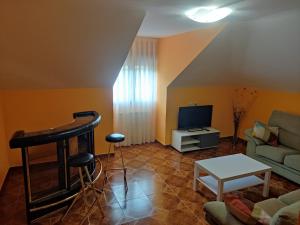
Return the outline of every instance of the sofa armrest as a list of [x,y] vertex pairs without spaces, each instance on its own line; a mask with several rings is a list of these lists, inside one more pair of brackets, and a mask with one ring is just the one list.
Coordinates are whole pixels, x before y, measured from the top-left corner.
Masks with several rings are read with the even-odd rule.
[[264,143],[263,141],[252,136],[254,135],[252,135],[253,129],[251,128],[247,129],[245,131],[245,138],[247,141],[251,141],[255,143],[255,145],[263,145]]
[[243,223],[241,222],[232,215],[231,214],[227,209],[224,202],[214,201],[210,202],[208,202],[204,205],[204,209],[206,217],[206,219],[210,224],[215,225],[243,225]]
[[260,145],[263,145],[264,143],[264,142],[252,136],[252,129],[247,129],[245,132],[245,138],[247,141],[247,143],[246,154],[251,157],[254,157],[256,153],[256,147]]

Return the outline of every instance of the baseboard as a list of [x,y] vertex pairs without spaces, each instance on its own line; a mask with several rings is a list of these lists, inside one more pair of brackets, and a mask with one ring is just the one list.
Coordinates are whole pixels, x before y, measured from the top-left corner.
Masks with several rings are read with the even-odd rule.
[[[1,191],[3,186],[6,182],[6,180],[8,176],[9,173],[13,170],[22,168],[21,164],[20,166],[13,166],[9,168],[6,174],[4,179],[3,180],[2,184],[0,184],[0,191]],[[220,137],[220,141],[226,141],[231,142],[233,137],[234,136],[226,136],[224,137]],[[98,158],[103,159],[107,158],[108,154],[106,153],[102,154],[96,154],[95,157]],[[174,149],[171,144],[165,145],[161,143],[157,140],[154,141],[159,144],[160,144],[166,148],[168,148],[170,147]],[[238,142],[236,143],[240,143],[246,145],[247,143],[247,141],[241,138],[238,138]],[[110,157],[114,157],[115,153],[110,153],[109,155]]]
[[[233,138],[233,136],[227,136],[223,137],[220,137],[220,141],[232,142]],[[242,144],[246,145],[247,143],[247,141],[242,138],[238,137],[237,144],[241,143]]]
[[231,143],[233,136],[223,136],[225,137],[220,137],[219,140],[222,141],[230,141]]
[[[18,166],[13,166],[9,168],[7,172],[3,183],[5,183],[6,178],[10,171],[15,169],[22,168],[22,165]],[[109,155],[106,153],[102,154],[95,154],[95,157],[98,158],[103,159],[101,158],[105,158]],[[114,153],[111,153],[109,154],[111,158],[112,157],[116,154]]]
[[101,159],[107,158],[109,154],[109,157],[114,157],[115,153],[108,153],[110,154],[105,153],[103,154],[96,154],[95,157]]
[[[15,170],[22,169],[22,165],[18,166],[13,166],[9,168],[8,169],[8,170],[4,178],[2,183],[0,183],[0,193],[2,189],[6,182],[7,178],[9,174],[10,173]],[[104,154],[98,154],[94,156],[97,158],[103,159],[107,158],[108,154],[106,153]],[[115,154],[114,153],[110,153],[109,155],[110,157],[114,157]]]
[[0,194],[2,189],[3,186],[6,182],[6,180],[8,176],[8,174],[10,170],[10,168],[8,168],[8,169],[3,179],[2,181],[1,179],[0,186]]
[[155,139],[155,143],[156,142],[164,146],[166,145],[160,140],[158,139]]
[[19,170],[17,169],[21,170],[22,168],[22,166],[14,166],[9,168],[8,169],[8,170],[5,176],[5,178],[4,178],[0,188],[0,194],[1,192],[3,187],[7,182],[6,183],[9,174],[14,170]]
[[[233,136],[223,136],[225,137],[220,137],[219,140],[223,142],[232,142]],[[247,143],[247,141],[241,138],[238,138],[237,143],[237,144],[242,143],[240,144],[246,145]],[[173,148],[171,144],[165,145],[161,144],[165,147],[168,148],[168,147],[172,147]]]
[[238,138],[238,143],[243,143],[241,144],[247,145],[247,141],[246,140],[242,138]]

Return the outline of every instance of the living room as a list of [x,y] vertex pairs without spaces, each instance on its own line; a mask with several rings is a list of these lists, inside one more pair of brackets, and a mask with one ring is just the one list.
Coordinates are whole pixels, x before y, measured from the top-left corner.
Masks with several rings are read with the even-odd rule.
[[[290,192],[296,200],[300,200],[295,190],[299,189],[299,159],[285,156],[296,155],[299,149],[300,129],[299,121],[300,111],[300,32],[298,24],[300,20],[300,6],[298,1],[290,0],[283,2],[275,0],[259,1],[230,1],[226,0],[210,2],[189,0],[184,2],[178,1],[93,1],[66,1],[30,2],[1,1],[0,8],[2,34],[0,40],[0,196],[1,224],[79,224],[85,217],[85,208],[81,201],[73,207],[62,222],[65,206],[45,213],[43,206],[40,214],[34,214],[38,209],[30,206],[23,180],[32,169],[22,171],[27,162],[21,153],[33,145],[13,148],[10,143],[21,146],[20,142],[12,142],[15,131],[23,130],[27,133],[48,129],[49,135],[62,125],[78,119],[73,113],[87,111],[97,112],[99,124],[93,126],[89,146],[94,146],[94,158],[100,159],[103,170],[97,184],[102,209],[94,208],[83,224],[247,224],[237,215],[231,215],[227,204],[226,212],[232,220],[228,220],[207,213],[206,202],[216,203],[217,211],[224,213],[224,202],[234,195],[257,203],[277,198]],[[208,187],[197,182],[198,189],[194,190],[194,171],[196,161],[237,154],[242,154],[259,163],[247,170],[251,176],[258,175],[257,185],[249,184],[223,195],[222,200]],[[211,117],[206,126],[196,125],[184,129],[212,127],[218,131],[218,144],[210,148],[181,153],[172,145],[172,132],[179,128],[179,109],[207,106],[212,105]],[[147,82],[142,80],[142,86],[129,86],[119,78],[122,73],[127,80],[126,68],[135,68],[137,62],[144,63],[150,61],[154,69],[147,73]],[[191,10],[198,7],[207,7],[202,10],[229,9],[227,17],[211,23],[195,21],[189,18]],[[115,96],[126,96],[127,90],[134,90],[134,97],[140,93],[143,98],[151,99],[150,103],[135,106],[134,113],[126,117],[123,113],[134,103],[131,98],[127,106]],[[49,155],[47,151],[57,155],[55,145],[44,146],[35,141],[32,158],[36,160]],[[106,137],[114,132],[124,133],[124,140],[111,149],[116,140]],[[270,214],[267,222],[260,224],[296,224],[296,222],[278,223],[277,211]],[[260,145],[275,148],[270,161],[268,153],[270,148],[257,150]],[[238,177],[249,162],[239,157],[242,162]],[[33,178],[41,179],[34,174],[29,180],[28,186],[36,184]],[[277,143],[270,143],[269,139],[275,132]],[[242,113],[236,128],[234,120],[238,113]],[[262,175],[271,169],[270,181]],[[143,51],[152,56],[141,61]],[[136,115],[140,108],[147,110],[146,114]],[[107,171],[107,167],[115,167],[123,169]],[[237,143],[231,144],[236,130]],[[278,157],[278,146],[284,148]],[[224,162],[225,170],[231,166]],[[286,203],[274,202],[288,207]],[[119,88],[113,88],[118,81]],[[271,132],[273,126],[279,129]],[[289,160],[289,167],[283,164]],[[261,164],[268,166],[261,170]],[[149,90],[150,95],[142,95]],[[131,77],[136,85],[140,84]],[[189,132],[192,137],[197,133]]]

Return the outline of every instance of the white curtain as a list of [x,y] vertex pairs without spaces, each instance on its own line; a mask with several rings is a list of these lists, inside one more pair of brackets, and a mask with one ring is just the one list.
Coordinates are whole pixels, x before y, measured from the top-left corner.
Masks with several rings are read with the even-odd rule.
[[156,39],[150,38],[142,38],[138,37],[134,42],[132,47],[114,85],[113,90],[114,122],[114,128],[116,132],[121,132],[126,136],[125,141],[121,144],[126,146],[134,144],[139,144],[153,142],[155,139],[155,116],[156,94]]

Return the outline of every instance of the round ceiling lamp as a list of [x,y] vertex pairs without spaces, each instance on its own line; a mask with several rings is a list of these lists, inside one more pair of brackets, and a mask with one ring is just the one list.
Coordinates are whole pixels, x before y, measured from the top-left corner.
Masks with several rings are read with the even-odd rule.
[[214,6],[210,6],[206,7],[199,7],[188,10],[185,14],[188,18],[194,21],[201,23],[210,23],[219,21],[231,14],[233,11],[231,8],[227,7],[223,7],[219,8]]

